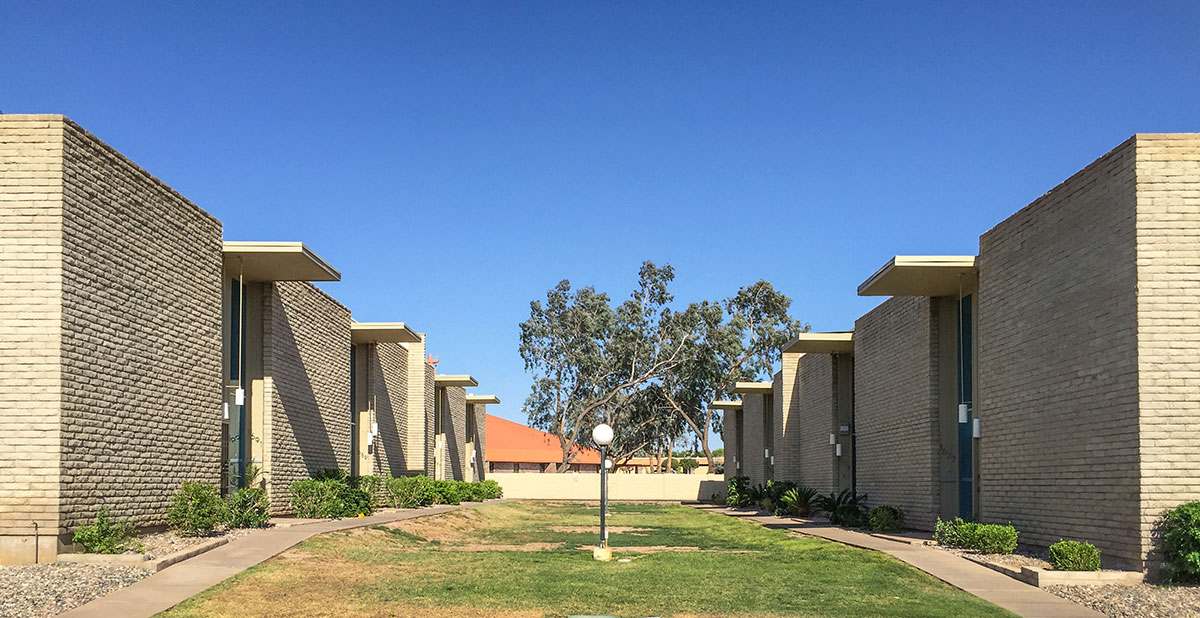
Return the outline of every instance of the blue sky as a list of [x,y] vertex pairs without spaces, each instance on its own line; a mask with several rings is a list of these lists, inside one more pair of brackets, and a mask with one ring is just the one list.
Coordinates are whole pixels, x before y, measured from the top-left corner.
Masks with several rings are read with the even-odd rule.
[[681,301],[722,298],[758,279],[768,279],[794,299],[794,315],[820,330],[845,329],[881,299],[855,297],[855,287],[894,254],[974,254],[981,233],[1136,132],[1200,131],[1200,6],[1195,3],[1006,3],[990,10],[979,3],[598,3],[17,3],[0,6],[0,111],[65,113],[222,220],[230,240],[302,240],[344,273],[342,282],[322,285],[364,321],[406,321],[427,334],[442,373],[471,373],[504,402],[492,411],[518,421],[529,381],[517,352],[519,322],[528,317],[528,303],[564,277],[624,296],[642,260],[672,263],[679,272],[675,290]]

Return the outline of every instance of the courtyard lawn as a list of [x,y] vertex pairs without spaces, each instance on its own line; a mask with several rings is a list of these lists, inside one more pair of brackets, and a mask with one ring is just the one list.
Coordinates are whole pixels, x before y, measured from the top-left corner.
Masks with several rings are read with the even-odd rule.
[[620,616],[930,616],[963,617],[1014,616],[1004,610],[949,586],[884,554],[851,548],[683,506],[644,504],[613,504],[610,509],[610,543],[615,553],[613,562],[594,562],[589,549],[597,540],[598,506],[573,503],[510,502],[316,537],[185,602],[163,615],[171,617],[318,616],[388,616],[434,618],[453,616],[541,617],[574,614],[606,614]]

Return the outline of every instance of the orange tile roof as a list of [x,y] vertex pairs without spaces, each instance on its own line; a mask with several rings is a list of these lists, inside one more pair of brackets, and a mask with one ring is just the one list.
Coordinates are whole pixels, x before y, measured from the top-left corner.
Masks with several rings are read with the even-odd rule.
[[[558,438],[552,434],[488,414],[486,418],[485,434],[486,438],[485,459],[490,462],[515,463],[562,463],[562,451]],[[579,452],[571,462],[580,464],[600,464],[600,453],[594,449],[577,447]]]

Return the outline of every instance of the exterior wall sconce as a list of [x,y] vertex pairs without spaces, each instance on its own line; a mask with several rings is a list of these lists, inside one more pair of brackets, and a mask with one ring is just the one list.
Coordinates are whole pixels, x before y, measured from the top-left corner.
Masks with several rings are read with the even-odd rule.
[[835,456],[840,457],[842,456],[842,445],[840,444],[836,444],[835,449]]
[[773,456],[771,457],[770,458],[770,464],[773,465],[774,465],[774,460]]
[[969,405],[966,403],[958,403],[958,420],[959,424],[968,422],[969,409]]
[[973,424],[972,438],[981,438],[981,423],[979,418],[975,418]]
[[770,457],[769,453],[769,449],[764,449],[764,458],[768,458]]
[[245,392],[244,388],[237,388],[235,392],[235,405],[244,405],[245,401]]
[[229,405],[227,401],[222,404],[223,412],[223,416],[224,420],[229,420],[230,416],[229,415]]
[[740,470],[741,466],[741,462],[735,460],[735,465],[736,469]]
[[835,445],[836,443],[836,436],[834,433],[830,433],[829,436],[829,444],[831,445]]

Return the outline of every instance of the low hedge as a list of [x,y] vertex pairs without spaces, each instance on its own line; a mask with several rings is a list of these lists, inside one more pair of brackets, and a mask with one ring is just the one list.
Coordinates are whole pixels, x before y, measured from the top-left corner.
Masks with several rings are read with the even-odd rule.
[[433,480],[421,475],[415,476],[390,478],[386,482],[387,503],[394,507],[407,508],[417,508],[434,504],[450,504],[455,505],[465,502],[481,502],[488,499],[502,498],[503,490],[496,481],[488,480],[476,482]]
[[869,528],[874,531],[883,532],[899,532],[903,528],[904,518],[902,510],[894,506],[881,505],[871,509],[868,519]]
[[371,514],[373,512],[372,497],[367,491],[351,486],[350,482],[330,476],[324,478],[295,481],[290,487],[291,503],[298,518],[337,518]]
[[984,524],[963,521],[960,517],[950,521],[945,521],[938,518],[935,527],[934,539],[940,544],[947,546],[973,550],[987,554],[1010,554],[1017,548],[1018,531],[1012,525]]
[[1165,511],[1160,523],[1161,539],[1161,550],[1163,558],[1163,575],[1168,583],[1200,583],[1200,501],[1193,501]]

